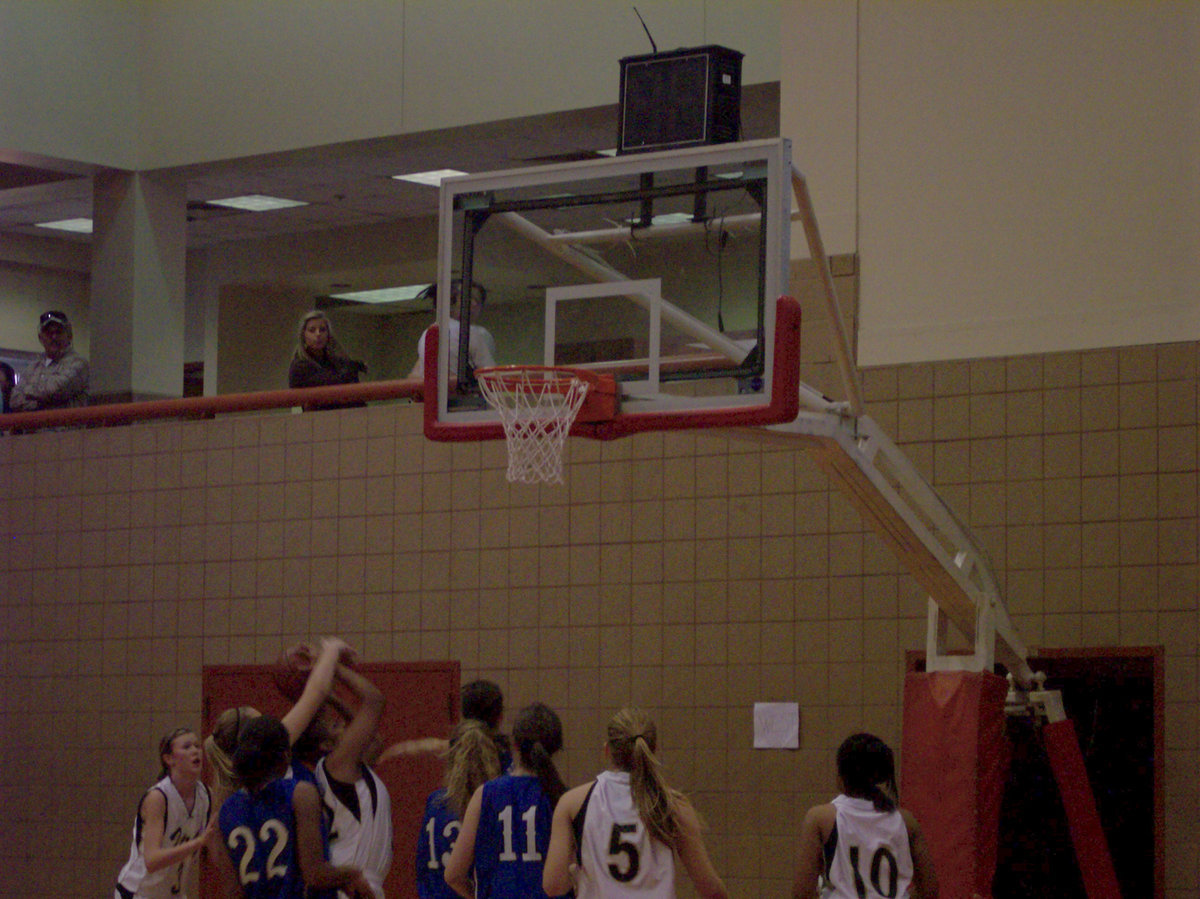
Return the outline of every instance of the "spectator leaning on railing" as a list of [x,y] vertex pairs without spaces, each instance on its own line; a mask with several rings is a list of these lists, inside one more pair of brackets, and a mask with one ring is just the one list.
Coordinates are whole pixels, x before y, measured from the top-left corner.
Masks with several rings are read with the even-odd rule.
[[89,380],[89,363],[72,349],[73,334],[67,314],[57,310],[50,310],[40,315],[38,336],[45,352],[44,356],[32,362],[24,371],[19,382],[12,391],[10,402],[11,412],[44,410],[86,405]]

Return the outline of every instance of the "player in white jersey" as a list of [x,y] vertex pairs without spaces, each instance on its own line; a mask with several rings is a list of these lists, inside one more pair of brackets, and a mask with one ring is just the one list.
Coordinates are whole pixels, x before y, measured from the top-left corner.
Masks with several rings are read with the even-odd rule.
[[[316,649],[309,648],[305,650],[312,658],[311,667],[299,695],[292,697],[294,705],[281,719],[294,744],[307,729],[330,695],[339,661],[354,656],[353,650],[340,638],[324,637]],[[232,759],[241,731],[261,713],[254,707],[242,706],[224,710],[216,719],[212,733],[204,740],[204,751],[209,764],[215,809],[219,809],[225,799],[240,787],[232,772]]]
[[207,787],[200,781],[202,754],[199,738],[190,728],[179,728],[162,737],[159,746],[161,764],[160,779],[143,796],[136,816],[129,859],[118,876],[113,899],[187,899],[186,878],[193,859],[213,830],[210,824],[210,796]]
[[836,755],[840,794],[830,803],[813,807],[806,815],[800,833],[800,857],[793,885],[793,899],[936,899],[938,892],[936,874],[916,820],[909,811],[898,807],[892,751],[881,739],[861,732],[844,740]]
[[664,781],[656,756],[656,728],[645,712],[637,709],[622,709],[608,724],[605,753],[611,767],[591,782],[567,791],[556,807],[543,880],[544,891],[551,896],[563,895],[574,888],[577,899],[675,899],[675,860],[678,855],[698,894],[706,899],[726,899],[727,892],[708,855],[702,837],[699,817],[687,799]]
[[357,708],[347,724],[332,720],[326,734],[332,742],[327,753],[316,763],[315,772],[330,823],[330,859],[333,864],[359,867],[378,899],[384,898],[384,882],[392,862],[393,831],[390,794],[383,782],[367,764],[379,751],[378,728],[384,706],[384,697],[378,688],[354,669],[339,664],[336,677],[357,697]]

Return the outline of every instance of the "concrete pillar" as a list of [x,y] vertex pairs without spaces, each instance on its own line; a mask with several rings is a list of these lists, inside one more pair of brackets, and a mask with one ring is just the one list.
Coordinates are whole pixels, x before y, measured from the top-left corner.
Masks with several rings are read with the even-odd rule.
[[182,396],[185,335],[186,190],[183,182],[149,174],[110,170],[94,177],[90,366],[93,403],[177,397]]

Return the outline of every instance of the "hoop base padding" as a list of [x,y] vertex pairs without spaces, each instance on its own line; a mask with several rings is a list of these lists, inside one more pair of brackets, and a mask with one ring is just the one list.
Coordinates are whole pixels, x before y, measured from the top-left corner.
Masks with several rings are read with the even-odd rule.
[[931,852],[943,896],[990,897],[997,864],[1000,812],[1010,755],[1006,731],[1005,703],[1008,687],[1006,679],[989,673],[967,672],[908,673],[905,680],[901,755],[902,765],[900,790],[903,804],[916,816]]

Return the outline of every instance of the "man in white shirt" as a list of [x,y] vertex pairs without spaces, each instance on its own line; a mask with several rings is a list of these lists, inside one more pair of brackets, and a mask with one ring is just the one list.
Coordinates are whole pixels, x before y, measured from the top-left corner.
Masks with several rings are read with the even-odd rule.
[[[496,343],[489,331],[474,323],[479,320],[486,298],[486,291],[480,284],[473,284],[471,291],[469,346],[469,368],[472,372],[477,369],[495,366]],[[452,371],[457,368],[456,361],[461,331],[459,319],[461,308],[461,281],[455,278],[451,286],[450,318],[445,334],[440,335],[440,339],[448,341]],[[424,373],[424,352],[427,328],[418,339],[418,360],[409,378],[421,378]],[[436,307],[436,285],[427,292]]]

